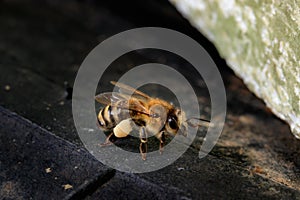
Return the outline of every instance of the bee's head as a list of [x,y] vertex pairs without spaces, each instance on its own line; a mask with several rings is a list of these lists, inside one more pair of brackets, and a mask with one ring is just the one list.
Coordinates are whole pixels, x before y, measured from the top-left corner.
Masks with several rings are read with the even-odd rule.
[[167,132],[172,134],[175,135],[177,134],[182,135],[186,137],[187,135],[187,125],[185,118],[186,120],[185,113],[179,109],[174,109],[176,110],[171,111],[168,116],[167,119],[165,127]]

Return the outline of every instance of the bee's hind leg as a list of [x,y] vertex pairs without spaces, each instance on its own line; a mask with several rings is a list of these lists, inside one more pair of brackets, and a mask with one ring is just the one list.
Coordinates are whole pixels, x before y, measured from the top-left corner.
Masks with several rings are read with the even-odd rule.
[[140,130],[140,152],[143,160],[146,160],[147,146],[147,133],[145,127],[142,127]]
[[114,136],[115,138],[114,133],[115,132],[113,132],[109,134],[104,143],[100,144],[101,147],[109,146],[113,144],[113,142],[111,140]]
[[112,129],[112,133],[106,138],[106,141],[100,146],[108,146],[113,144],[118,138],[122,138],[127,137],[132,130],[132,123],[133,123],[131,118],[127,119],[122,121],[116,126]]

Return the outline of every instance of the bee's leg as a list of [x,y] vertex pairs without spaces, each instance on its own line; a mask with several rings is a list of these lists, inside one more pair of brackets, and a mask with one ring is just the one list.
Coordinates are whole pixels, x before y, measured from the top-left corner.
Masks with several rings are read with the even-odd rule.
[[159,149],[161,155],[164,149],[165,137],[165,133],[166,132],[162,131],[159,140],[160,138],[160,146]]
[[159,141],[159,149],[161,155],[164,149],[164,146],[166,138],[165,131],[162,131],[160,132],[155,135],[156,137]]
[[147,146],[147,133],[145,128],[143,126],[140,130],[140,152],[143,160],[146,160]]
[[119,123],[118,125],[113,128],[112,132],[106,139],[106,141],[100,146],[107,146],[111,145],[119,138],[123,138],[129,135],[133,128],[132,127],[132,123],[133,123],[131,118],[124,120]]
[[110,133],[108,137],[106,139],[104,143],[100,144],[101,147],[108,146],[112,145],[114,143],[110,140],[114,137],[114,132],[113,132],[111,133]]

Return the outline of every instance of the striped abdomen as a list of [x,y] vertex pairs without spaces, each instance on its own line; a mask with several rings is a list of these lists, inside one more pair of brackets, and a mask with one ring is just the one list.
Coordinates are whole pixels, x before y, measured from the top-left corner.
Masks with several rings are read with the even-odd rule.
[[130,116],[129,111],[125,109],[120,108],[115,106],[108,105],[99,111],[98,117],[98,121],[99,125],[103,130],[107,131],[112,129],[123,120],[129,118]]

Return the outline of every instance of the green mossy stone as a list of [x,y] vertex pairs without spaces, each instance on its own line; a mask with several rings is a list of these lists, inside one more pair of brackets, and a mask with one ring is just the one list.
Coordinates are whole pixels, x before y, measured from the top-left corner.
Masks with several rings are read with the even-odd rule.
[[244,0],[170,0],[186,18],[215,44],[220,53],[226,60],[228,64],[235,72],[257,96],[263,99],[267,105],[277,116],[289,123],[292,131],[297,138],[300,138],[300,34],[300,0],[286,1],[274,0],[272,1]]

